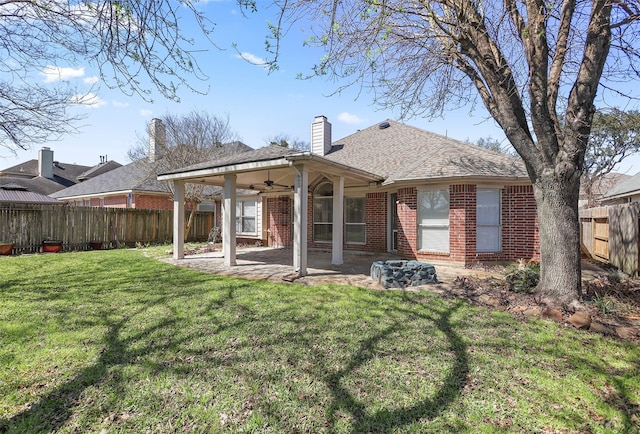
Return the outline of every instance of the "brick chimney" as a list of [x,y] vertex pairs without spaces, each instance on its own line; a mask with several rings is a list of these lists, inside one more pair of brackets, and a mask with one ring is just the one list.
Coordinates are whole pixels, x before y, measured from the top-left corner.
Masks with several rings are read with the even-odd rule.
[[39,176],[46,178],[53,179],[53,166],[54,162],[53,157],[53,151],[48,147],[43,147],[39,150],[38,157],[38,172]]
[[311,153],[322,156],[326,155],[331,150],[331,125],[325,116],[321,115],[315,117],[311,127]]
[[153,118],[149,125],[149,160],[153,162],[162,155],[163,151],[166,146],[166,128],[161,119]]

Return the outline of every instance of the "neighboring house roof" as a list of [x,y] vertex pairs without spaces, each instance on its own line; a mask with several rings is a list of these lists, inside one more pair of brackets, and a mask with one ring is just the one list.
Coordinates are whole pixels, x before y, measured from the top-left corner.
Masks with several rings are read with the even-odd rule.
[[[90,166],[71,164],[54,161],[53,166],[53,181],[61,185],[61,188],[67,187],[76,183],[79,182],[78,177],[84,172],[90,169]],[[39,164],[37,159],[32,159],[6,169],[2,170],[2,173],[9,176],[32,177],[36,177],[39,175],[38,164]]]
[[115,161],[106,161],[108,162],[101,163],[92,167],[81,174],[76,178],[81,182],[86,180],[100,175],[115,169],[122,166],[121,164]]
[[611,199],[634,195],[635,194],[640,194],[640,173],[637,174],[618,184],[613,187],[604,194],[603,199]]
[[[99,195],[116,192],[127,192],[132,191],[152,193],[170,193],[167,183],[163,181],[158,181],[155,174],[150,174],[148,160],[142,159],[117,168],[52,194],[51,197],[66,199]],[[224,156],[229,152],[243,152],[254,149],[240,142],[234,142],[224,145],[222,152]],[[219,196],[223,190],[219,187],[213,186],[206,186],[203,193],[205,197]]]
[[13,176],[0,176],[0,187],[8,185],[18,186],[24,189],[38,194],[47,195],[58,191],[63,187],[53,180],[38,176],[31,178],[25,178]]
[[156,180],[154,176],[149,176],[147,164],[145,160],[139,160],[117,168],[52,194],[51,197],[60,198],[66,198],[124,191],[142,191],[162,193],[168,192],[164,183]]
[[51,204],[62,205],[63,203],[46,195],[30,191],[21,185],[16,183],[8,183],[0,185],[0,203],[39,204]]
[[[594,181],[592,188],[592,198],[598,202],[602,199],[605,194],[613,188],[632,177],[629,175],[615,172],[606,174]],[[584,190],[584,185],[581,183],[580,192],[580,201],[585,203],[588,202],[589,198]]]
[[355,133],[333,143],[332,150],[324,157],[330,160],[380,175],[386,179],[385,184],[397,182],[427,179],[475,177],[494,178],[528,178],[524,164],[521,159],[492,151],[391,120],[386,121]]

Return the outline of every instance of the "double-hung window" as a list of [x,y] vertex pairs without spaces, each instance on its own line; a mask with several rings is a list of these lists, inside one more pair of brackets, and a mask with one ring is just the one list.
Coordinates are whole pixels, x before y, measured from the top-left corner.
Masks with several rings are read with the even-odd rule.
[[256,199],[248,199],[246,200],[236,200],[236,234],[247,234],[256,235]]
[[313,203],[313,241],[328,242],[332,241],[333,213],[333,187],[331,183],[323,183],[316,188],[314,192]]
[[360,243],[364,244],[366,242],[365,203],[365,198],[361,197],[355,198],[345,198],[345,242],[350,243]]
[[[330,183],[322,183],[314,190],[313,205],[313,240],[317,242],[331,242],[333,233],[333,185]],[[348,197],[344,199],[344,241],[347,243],[366,243],[365,197]]]
[[448,189],[418,190],[418,244],[419,250],[423,251],[450,252],[449,241],[449,193]]
[[476,252],[501,252],[501,193],[499,189],[481,189],[477,189],[476,208]]

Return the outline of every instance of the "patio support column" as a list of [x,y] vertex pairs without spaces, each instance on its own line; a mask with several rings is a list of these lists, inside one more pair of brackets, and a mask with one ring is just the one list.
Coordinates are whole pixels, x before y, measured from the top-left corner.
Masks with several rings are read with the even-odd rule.
[[224,197],[222,205],[223,211],[223,225],[222,235],[223,245],[224,265],[230,267],[236,265],[236,217],[236,174],[224,175]]
[[332,265],[343,265],[343,251],[344,229],[344,177],[336,177],[332,179],[333,185],[333,201],[332,234]]
[[307,223],[308,201],[308,170],[303,166],[292,166],[296,171],[296,175],[294,189],[294,213],[293,260],[294,271],[304,277],[307,273],[307,252],[308,248],[307,241]]
[[173,181],[174,192],[173,205],[173,259],[184,259],[184,234],[185,228],[184,224],[185,216],[185,186],[184,181]]

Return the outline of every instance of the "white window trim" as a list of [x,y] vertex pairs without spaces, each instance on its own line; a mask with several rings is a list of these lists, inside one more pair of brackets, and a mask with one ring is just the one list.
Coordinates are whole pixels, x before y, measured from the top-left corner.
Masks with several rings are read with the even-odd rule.
[[[417,190],[416,230],[416,242],[418,243],[417,247],[419,252],[432,253],[444,253],[449,254],[451,249],[450,244],[451,235],[450,232],[450,191],[448,186],[436,187],[431,188],[421,188]],[[448,205],[449,209],[448,214],[447,223],[435,224],[421,224],[420,208],[420,197],[421,193],[432,192],[434,191],[442,191],[446,192],[448,199]],[[430,229],[428,228],[437,229],[442,229],[446,228],[448,236],[446,249],[429,248],[425,248],[422,238],[422,229]]]
[[[329,226],[331,229],[333,226],[333,221],[326,222],[321,220],[320,222],[316,220],[315,205],[315,200],[322,200],[325,202],[332,203],[333,196],[324,196],[316,197],[314,196],[313,200],[314,204],[313,221],[313,230],[312,234],[313,242],[318,243],[332,243],[332,239],[326,240],[316,240],[316,233],[315,229],[316,225],[322,225]],[[330,234],[333,232],[329,231],[328,233]]]
[[[236,234],[243,236],[256,236],[259,230],[258,223],[258,200],[255,198],[239,198],[236,202]],[[254,219],[254,225],[255,231],[251,232],[237,231],[237,220],[239,219],[241,223],[241,230],[243,226],[242,223],[244,217],[244,202],[254,202],[254,215],[252,216]]]
[[[365,245],[367,241],[366,228],[366,196],[352,196],[343,198],[345,202],[344,231],[344,239],[346,244],[350,244]],[[363,222],[359,222],[355,223],[347,222],[346,213],[346,202],[350,199],[361,199],[364,201],[363,204],[365,209],[363,214],[365,221]],[[346,230],[347,226],[363,226],[365,230],[364,231],[364,241],[347,241],[346,238],[347,231]]]

